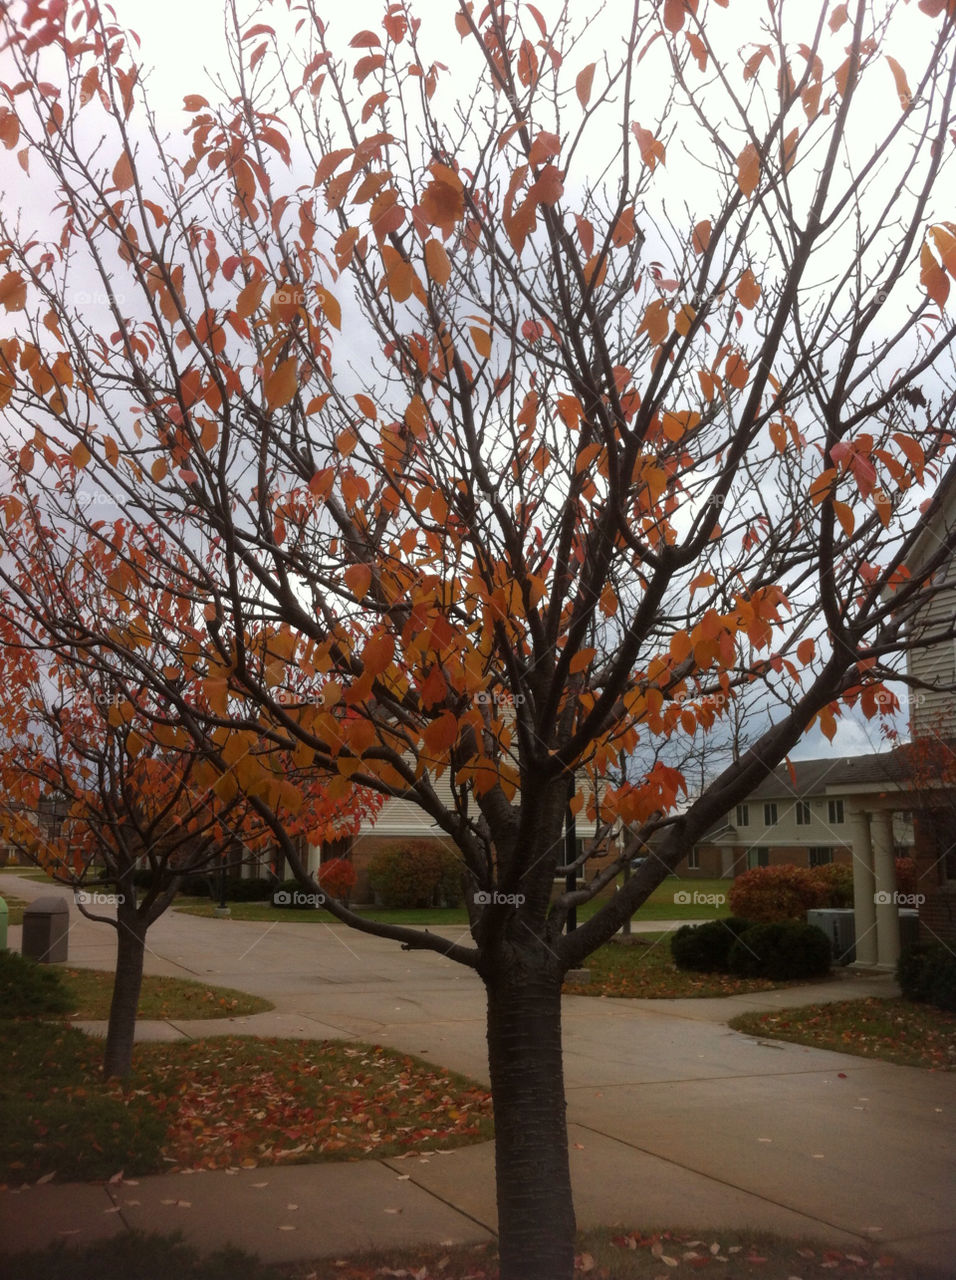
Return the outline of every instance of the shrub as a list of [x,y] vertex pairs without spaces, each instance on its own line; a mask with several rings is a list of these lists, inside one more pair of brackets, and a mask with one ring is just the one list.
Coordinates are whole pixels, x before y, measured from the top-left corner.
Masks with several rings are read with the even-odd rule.
[[457,905],[462,897],[461,884],[462,864],[460,858],[443,846],[433,842],[415,842],[383,848],[374,855],[369,866],[370,883],[374,892],[381,897],[384,906],[391,909],[435,906],[442,902]]
[[323,891],[340,901],[347,904],[357,879],[357,874],[355,868],[349,860],[342,858],[334,858],[321,865],[317,873],[316,877]]
[[902,951],[897,964],[896,976],[904,998],[913,1002],[927,1003],[950,1012],[956,1012],[956,956],[939,944],[916,943]]
[[73,1007],[73,999],[63,985],[59,971],[26,958],[17,953],[4,950],[0,952],[0,1009],[5,1017],[26,1017],[70,1012]]
[[816,870],[787,864],[780,866],[753,868],[737,876],[730,890],[729,901],[733,914],[760,923],[771,923],[792,920],[803,921],[807,910],[821,907],[826,892],[822,881],[815,876]]
[[897,889],[900,894],[913,895],[917,893],[917,868],[915,859],[911,857],[896,857],[895,862]]
[[232,878],[227,881],[227,899],[236,902],[263,902],[269,900],[276,885],[276,880],[265,878]]
[[671,954],[677,969],[701,972],[726,972],[730,949],[740,934],[751,927],[752,922],[734,916],[707,922],[698,926],[684,925],[675,932],[671,940]]
[[827,908],[848,908],[853,906],[853,874],[852,865],[832,863],[811,869],[812,876],[822,887],[824,896],[819,906]]
[[829,973],[831,962],[831,947],[828,937],[817,927],[791,921],[756,924],[744,932],[732,945],[728,959],[729,970],[739,976],[765,978],[778,981],[824,977]]

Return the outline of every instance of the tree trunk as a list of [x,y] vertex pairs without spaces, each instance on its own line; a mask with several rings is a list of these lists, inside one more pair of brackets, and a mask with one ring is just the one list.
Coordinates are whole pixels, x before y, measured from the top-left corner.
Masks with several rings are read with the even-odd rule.
[[530,948],[502,948],[483,974],[488,998],[488,1042],[496,1137],[496,1179],[502,1280],[571,1280],[573,1271],[575,1224],[570,1181],[561,1039],[561,968],[543,944],[535,940]]
[[118,908],[116,966],[103,1068],[105,1078],[127,1078],[131,1071],[134,1036],[142,979],[147,925],[139,916],[135,907],[131,910],[120,904]]

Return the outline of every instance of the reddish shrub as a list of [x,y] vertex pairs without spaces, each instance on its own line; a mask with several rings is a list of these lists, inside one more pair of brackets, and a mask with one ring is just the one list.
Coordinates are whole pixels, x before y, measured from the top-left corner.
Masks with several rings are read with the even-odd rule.
[[824,897],[820,905],[827,908],[847,908],[853,906],[853,871],[851,865],[832,863],[811,869],[811,874],[822,886]]
[[357,877],[356,870],[350,861],[342,858],[334,858],[321,865],[317,873],[317,879],[321,888],[332,897],[347,903],[351,892],[355,885]]
[[827,888],[811,869],[786,864],[781,866],[754,868],[737,877],[730,891],[729,902],[733,914],[754,922],[765,923],[792,920],[804,921],[807,910],[819,907],[825,902]]

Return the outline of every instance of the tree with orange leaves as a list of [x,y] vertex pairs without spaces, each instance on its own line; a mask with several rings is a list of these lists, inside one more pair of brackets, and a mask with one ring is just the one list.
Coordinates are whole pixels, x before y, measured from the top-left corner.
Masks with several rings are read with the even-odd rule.
[[[7,5],[3,21],[11,64],[0,136],[55,206],[55,232],[4,221],[1,293],[15,332],[0,340],[0,389],[12,444],[2,520],[13,547],[25,521],[81,527],[108,550],[107,592],[122,603],[153,573],[206,629],[181,655],[156,616],[131,605],[114,625],[79,613],[52,624],[60,647],[80,646],[108,664],[148,643],[166,654],[136,668],[160,701],[177,703],[176,671],[201,688],[189,734],[259,731],[343,795],[356,784],[414,803],[458,848],[471,896],[471,939],[466,943],[336,912],[351,925],[474,967],[486,988],[504,1280],[569,1280],[574,1238],[559,1031],[562,975],[612,935],[709,826],[745,797],[815,724],[832,739],[846,698],[876,715],[905,648],[953,635],[949,622],[918,635],[907,629],[954,545],[946,536],[913,573],[906,560],[933,510],[927,491],[952,464],[955,226],[942,181],[952,156],[956,26],[946,0],[774,3],[755,21],[739,0],[636,0],[593,21],[567,6],[465,0],[419,18],[408,3],[388,3],[382,21],[341,40],[313,4],[226,5],[232,81],[184,97],[181,136],[146,109],[136,47],[90,0]],[[757,688],[770,708],[738,755],[680,808],[685,778],[665,751],[609,783],[645,744],[704,740],[740,695]],[[635,840],[576,890],[554,896],[568,810],[633,827]],[[569,910],[610,886],[627,858],[655,832],[657,853],[580,930],[564,932]],[[282,787],[248,768],[261,805],[281,803]],[[52,576],[67,553],[52,539],[43,548]],[[118,538],[92,503],[116,507]]]
[[[63,620],[69,611],[103,617],[94,607],[98,585],[94,566],[104,561],[93,550],[67,592],[44,597],[39,574],[30,583],[30,612],[8,607],[0,613],[0,674],[5,692],[0,770],[0,830],[4,839],[60,883],[72,886],[79,911],[88,918],[109,924],[116,932],[116,969],[104,1055],[105,1076],[129,1076],[148,930],[172,904],[187,875],[241,873],[242,865],[273,853],[279,843],[296,847],[300,838],[317,844],[351,834],[381,806],[381,797],[356,788],[341,798],[328,797],[319,774],[301,769],[261,731],[191,736],[183,727],[191,694],[188,681],[177,681],[179,706],[159,705],[131,662],[109,664],[57,647],[41,623],[44,612]],[[189,643],[188,613],[156,598],[168,643],[174,624],[181,624],[177,645],[182,654]],[[276,779],[267,807],[256,798]],[[156,654],[140,651],[138,660],[148,667]]]

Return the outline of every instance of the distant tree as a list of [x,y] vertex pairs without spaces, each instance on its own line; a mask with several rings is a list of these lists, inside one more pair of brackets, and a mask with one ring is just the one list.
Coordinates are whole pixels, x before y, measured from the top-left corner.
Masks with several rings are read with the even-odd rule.
[[[2,520],[12,545],[25,518],[82,527],[102,541],[123,584],[154,574],[210,628],[179,660],[158,616],[130,612],[115,626],[75,614],[56,628],[56,642],[116,660],[148,641],[169,655],[138,670],[161,702],[182,699],[169,672],[186,668],[207,696],[189,720],[193,736],[254,728],[342,790],[359,784],[414,803],[458,848],[472,898],[469,943],[338,913],[353,926],[471,965],[486,984],[503,1280],[570,1280],[574,1247],[559,1023],[562,975],[610,937],[700,836],[788,755],[811,725],[833,738],[844,698],[875,716],[905,647],[953,636],[952,619],[918,636],[906,629],[954,545],[950,535],[909,575],[903,567],[928,518],[923,494],[952,463],[955,230],[943,176],[952,156],[956,23],[945,1],[745,6],[726,0],[640,0],[602,15],[503,0],[428,9],[427,24],[401,2],[348,43],[333,36],[313,5],[268,5],[249,17],[227,2],[231,80],[185,97],[183,122],[147,112],[135,46],[92,0],[6,5],[2,20],[10,65],[0,136],[50,198],[55,225],[4,218],[1,294],[15,332],[0,341],[0,387],[10,444]],[[759,685],[773,711],[753,742],[677,812],[686,779],[656,751],[641,775],[607,785],[642,740],[706,736],[737,697]],[[636,830],[619,859],[552,902],[568,807]],[[633,848],[657,831],[657,853],[576,932],[564,933],[569,910],[608,887]],[[118,539],[92,501],[114,504],[127,521]],[[322,700],[285,699],[305,673]],[[68,551],[53,539],[43,545],[53,578]],[[282,792],[275,781],[257,799],[273,812]]]
[[[37,579],[31,580],[32,618],[8,607],[0,612],[0,671],[5,695],[0,711],[0,829],[1,837],[58,881],[75,889],[77,907],[85,917],[110,924],[116,931],[116,970],[104,1055],[104,1074],[124,1077],[130,1072],[148,928],[170,907],[187,876],[239,873],[244,864],[274,852],[276,822],[286,840],[302,838],[319,842],[351,834],[381,805],[381,797],[356,788],[339,800],[328,796],[316,771],[303,771],[263,734],[189,735],[174,708],[159,706],[130,663],[109,665],[55,648],[41,623],[45,611],[61,626],[71,609],[103,620],[103,610],[94,610],[97,554],[77,558],[79,569],[69,593],[45,597]],[[180,601],[167,600],[157,614],[168,638],[177,622],[180,653],[188,643],[188,615]],[[181,705],[189,708],[190,683],[176,678]],[[274,779],[279,779],[266,808],[255,797]],[[157,658],[148,646],[137,655],[147,666]]]

